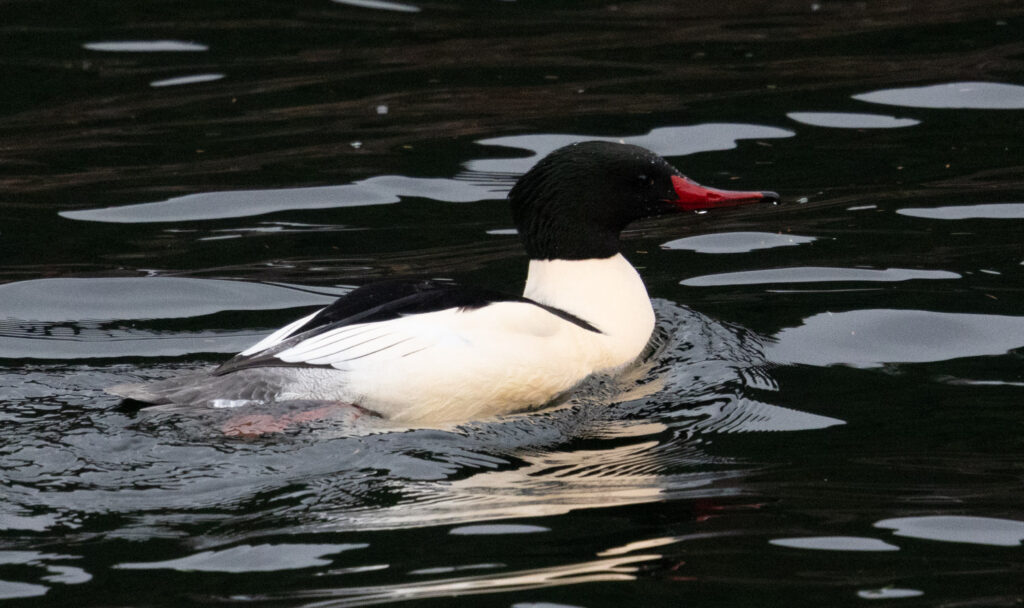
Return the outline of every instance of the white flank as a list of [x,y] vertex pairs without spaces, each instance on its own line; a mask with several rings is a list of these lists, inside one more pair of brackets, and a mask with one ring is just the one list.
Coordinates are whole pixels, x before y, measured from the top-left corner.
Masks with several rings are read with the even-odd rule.
[[[620,254],[608,258],[578,261],[531,261],[525,296],[574,315],[599,331],[590,330],[533,304],[513,301],[499,302],[468,310],[455,308],[336,328],[310,337],[274,355],[284,363],[308,363],[322,368],[294,368],[294,380],[277,398],[351,401],[401,423],[430,423],[486,417],[543,404],[572,388],[592,373],[613,370],[635,361],[648,341],[656,321],[646,290],[636,270]],[[279,344],[314,315],[310,315],[283,328],[241,354],[250,355]]]

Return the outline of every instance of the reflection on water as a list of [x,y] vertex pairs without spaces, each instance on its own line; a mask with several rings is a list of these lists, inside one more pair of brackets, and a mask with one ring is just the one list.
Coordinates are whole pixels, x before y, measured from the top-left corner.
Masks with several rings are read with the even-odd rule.
[[994,109],[1005,110],[1024,109],[1024,86],[992,82],[956,82],[919,87],[889,89],[854,95],[854,99],[874,103],[922,108],[975,109]]
[[594,135],[552,134],[534,134],[499,137],[480,140],[478,144],[513,148],[531,151],[533,155],[526,157],[474,160],[465,163],[465,168],[471,172],[488,173],[512,172],[518,174],[524,173],[544,156],[558,148],[578,141],[593,140],[628,143],[646,148],[666,157],[682,156],[709,151],[735,149],[739,140],[785,138],[795,136],[792,131],[775,127],[747,124],[713,123],[688,126],[659,127],[643,135],[635,136],[605,137]]
[[331,0],[336,3],[356,7],[401,12],[415,13],[421,10],[419,7],[409,4],[393,2],[381,0]]
[[76,211],[61,212],[61,216],[70,219],[91,221],[125,223],[174,222],[255,216],[283,210],[316,209],[394,204],[400,202],[402,196],[414,196],[449,202],[472,202],[504,196],[505,190],[496,190],[493,185],[448,179],[415,178],[399,176],[379,176],[346,185],[274,190],[250,190],[200,193],[176,197],[163,201]]
[[[662,462],[661,455],[672,457],[656,442],[645,442],[606,450],[581,450],[526,456],[523,464],[513,469],[481,472],[465,479],[442,483],[420,482],[412,488],[416,502],[366,513],[344,514],[342,523],[347,527],[402,527],[428,522],[436,525],[476,520],[490,520],[558,515],[585,508],[598,508],[643,503],[664,499],[692,488],[704,487],[731,474],[719,472],[709,474],[695,473],[672,475],[666,474],[672,462]],[[688,456],[699,462],[699,453]]]
[[874,551],[898,551],[899,547],[874,538],[856,537],[808,537],[771,539],[770,543],[774,545],[791,548],[816,550],[869,552]]
[[348,291],[344,288],[314,288],[291,285],[174,277],[133,278],[47,279],[0,284],[0,309],[8,320],[71,322],[86,320],[125,320],[183,318],[201,316],[229,310],[269,310],[327,304]]
[[802,267],[747,271],[701,276],[685,279],[679,283],[688,286],[714,286],[789,283],[833,282],[863,281],[868,282],[893,282],[924,279],[931,280],[941,280],[958,279],[962,276],[952,272],[890,268],[883,270],[853,268]]
[[517,524],[481,524],[456,527],[449,530],[449,534],[456,535],[493,535],[516,534],[528,534],[546,532],[550,532],[550,529],[541,526]]
[[[76,585],[89,582],[93,577],[80,568],[67,564],[68,560],[77,560],[79,556],[58,554],[49,554],[36,551],[0,551],[0,567],[12,565],[27,567],[33,570],[42,569],[40,576],[41,581],[66,585]],[[50,586],[35,584],[0,580],[0,599],[7,599],[45,596]],[[52,562],[63,562],[58,565]]]
[[937,515],[887,519],[876,523],[875,527],[893,530],[893,534],[897,536],[929,540],[998,546],[1019,547],[1024,541],[1024,521],[1017,521],[998,518],[971,516]]
[[225,74],[215,73],[200,74],[170,78],[151,81],[149,86],[157,88],[186,85],[189,84],[196,84],[216,81],[224,78]]
[[332,564],[325,557],[352,550],[366,548],[367,544],[282,544],[240,545],[217,551],[204,551],[181,558],[157,562],[132,563],[128,562],[113,565],[115,569],[136,570],[169,569],[185,572],[199,571],[204,572],[263,572],[316,567]]
[[871,600],[879,600],[909,598],[921,596],[924,592],[920,590],[912,589],[890,587],[866,590],[859,590],[856,595],[862,599]]
[[467,595],[501,592],[509,592],[588,583],[602,583],[635,580],[641,564],[660,559],[661,555],[645,554],[595,560],[553,567],[500,573],[502,574],[441,579],[426,583],[409,583],[400,585],[358,586],[305,590],[278,596],[272,594],[259,596],[249,599],[264,600],[276,600],[299,597],[303,600],[318,600],[314,605],[324,608],[341,608],[351,606],[363,606],[450,596],[454,594]]
[[908,127],[920,124],[918,120],[907,118],[898,118],[884,115],[857,113],[813,112],[789,112],[786,116],[797,122],[814,126],[850,129],[879,129]]
[[937,312],[916,310],[894,310],[878,309],[818,314],[804,320],[800,327],[782,329],[766,352],[770,360],[782,363],[802,363],[812,365],[846,364],[861,367],[871,367],[889,363],[934,362],[960,358],[1002,354],[1024,346],[1024,317]]
[[49,587],[41,585],[0,580],[0,599],[9,599],[18,598],[37,597],[45,595],[48,591]]
[[138,40],[134,41],[113,41],[91,42],[83,44],[83,48],[93,51],[110,52],[143,53],[154,52],[200,52],[209,50],[208,46],[196,42],[172,40]]
[[661,245],[664,249],[690,250],[700,253],[722,254],[727,253],[745,253],[757,250],[793,246],[816,241],[815,237],[803,236],[788,234],[777,234],[757,232],[730,232],[714,234],[701,235],[672,240]]
[[929,208],[903,208],[896,211],[899,215],[932,219],[949,220],[978,219],[1024,219],[1024,203],[1000,203],[996,204],[987,204],[948,206]]

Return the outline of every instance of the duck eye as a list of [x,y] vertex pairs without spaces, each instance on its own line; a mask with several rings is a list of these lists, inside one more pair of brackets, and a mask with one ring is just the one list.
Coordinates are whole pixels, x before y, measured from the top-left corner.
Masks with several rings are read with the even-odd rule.
[[654,179],[650,177],[645,174],[641,174],[637,176],[637,181],[641,184],[645,186],[650,186],[654,184]]

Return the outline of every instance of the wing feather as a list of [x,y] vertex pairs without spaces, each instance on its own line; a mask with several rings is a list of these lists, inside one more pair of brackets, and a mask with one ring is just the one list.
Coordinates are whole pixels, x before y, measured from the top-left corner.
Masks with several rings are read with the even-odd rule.
[[[385,327],[378,327],[376,333],[368,336],[365,332],[357,335],[339,336],[327,341],[321,341],[314,345],[307,345],[304,341],[291,348],[280,352],[276,356],[284,361],[290,362],[301,361],[313,362],[313,360],[338,356],[344,357],[346,352],[360,353],[380,346],[373,343],[394,334]],[[389,322],[383,322],[379,325],[387,325]]]
[[559,318],[532,304],[517,302],[507,302],[501,304],[506,314],[511,310],[516,321],[503,327],[495,323],[496,316],[493,305],[471,310],[457,308],[332,329],[312,336],[300,334],[287,339],[274,347],[233,365],[236,370],[242,367],[288,365],[332,367],[338,369],[350,369],[352,365],[374,364],[396,360],[411,356],[429,356],[430,351],[439,347],[456,348],[471,346],[480,336],[480,332],[487,332],[489,341],[500,341],[505,337],[532,335],[537,337],[550,334],[561,322]]
[[222,375],[246,368],[291,366],[348,369],[354,365],[371,364],[415,356],[429,356],[430,351],[440,346],[457,349],[471,344],[486,333],[491,347],[506,337],[552,334],[564,322],[588,332],[601,333],[587,322],[568,313],[521,297],[511,297],[484,291],[463,289],[451,284],[431,281],[376,284],[354,290],[331,305],[281,328],[219,367],[213,374]]
[[311,314],[297,320],[275,331],[247,349],[238,354],[240,356],[248,356],[271,348],[279,344],[323,311],[325,309],[321,309]]

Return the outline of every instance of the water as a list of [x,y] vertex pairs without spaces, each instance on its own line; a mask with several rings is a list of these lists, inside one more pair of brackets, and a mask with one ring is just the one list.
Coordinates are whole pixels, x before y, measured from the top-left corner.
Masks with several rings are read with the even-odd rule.
[[[885,3],[734,3],[684,8],[662,2],[349,2],[10,4],[0,29],[6,79],[0,106],[0,597],[15,605],[194,605],[353,606],[377,604],[496,606],[757,605],[1020,605],[1024,540],[1024,289],[1024,150],[1024,11],[1013,3],[947,1],[909,12]],[[571,140],[598,138],[634,142],[659,152],[700,182],[719,187],[778,190],[787,205],[647,221],[628,231],[625,254],[641,269],[659,315],[658,336],[643,364],[627,378],[597,378],[556,409],[439,428],[398,429],[368,418],[338,416],[254,439],[225,436],[236,413],[229,408],[200,416],[124,410],[101,390],[114,383],[166,377],[213,364],[352,286],[389,276],[443,277],[503,290],[516,290],[526,271],[502,198],[517,176],[547,151]]]

